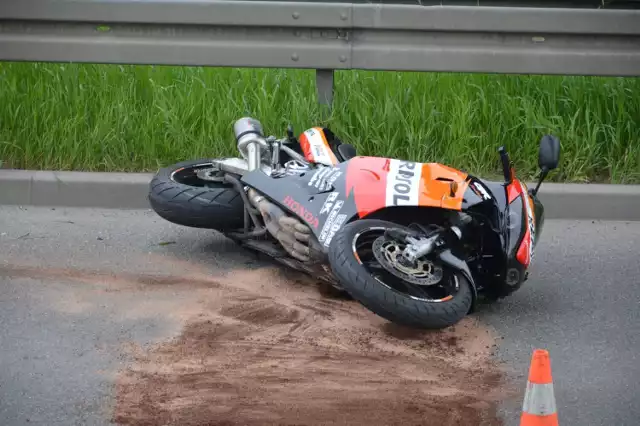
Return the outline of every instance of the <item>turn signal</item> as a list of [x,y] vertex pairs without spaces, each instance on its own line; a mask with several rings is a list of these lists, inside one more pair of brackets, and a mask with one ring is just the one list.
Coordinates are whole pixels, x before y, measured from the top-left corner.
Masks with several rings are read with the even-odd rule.
[[457,182],[452,182],[450,185],[450,195],[451,197],[455,197],[455,195],[458,189],[458,185]]

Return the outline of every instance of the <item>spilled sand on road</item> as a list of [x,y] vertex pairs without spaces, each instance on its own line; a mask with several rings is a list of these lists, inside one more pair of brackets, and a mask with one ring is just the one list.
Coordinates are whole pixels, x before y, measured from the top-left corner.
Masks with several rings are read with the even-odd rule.
[[192,291],[191,303],[180,305],[181,333],[168,341],[132,351],[133,363],[117,378],[114,423],[130,425],[369,425],[500,425],[495,405],[507,395],[501,371],[490,359],[495,338],[491,332],[470,316],[446,331],[424,332],[397,327],[371,313],[356,302],[326,296],[311,279],[276,268],[260,268],[255,270],[233,272],[215,279],[217,286],[180,287],[180,291]]
[[161,343],[142,348],[132,341],[122,344],[129,367],[116,374],[115,423],[130,425],[334,425],[338,424],[399,425],[501,425],[496,414],[496,403],[512,395],[506,387],[501,370],[492,362],[490,355],[495,339],[491,332],[471,316],[447,331],[425,332],[394,326],[354,302],[327,296],[313,280],[280,267],[261,267],[222,275],[208,267],[168,256],[153,255],[133,261],[151,261],[156,273],[121,272],[29,265],[0,266],[0,276],[74,282],[72,287],[43,288],[43,296],[63,314],[89,314],[98,306],[111,306],[114,321],[149,320],[160,330]]

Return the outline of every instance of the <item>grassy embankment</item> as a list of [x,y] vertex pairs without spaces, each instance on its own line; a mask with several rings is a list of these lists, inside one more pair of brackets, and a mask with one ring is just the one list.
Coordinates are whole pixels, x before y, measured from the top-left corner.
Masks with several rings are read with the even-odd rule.
[[297,133],[317,124],[328,124],[343,140],[353,143],[363,154],[442,162],[480,175],[495,174],[499,169],[497,146],[507,145],[519,174],[531,179],[537,167],[537,143],[544,132],[552,132],[561,138],[563,153],[561,168],[550,176],[551,181],[600,181],[620,183],[640,182],[640,79],[620,78],[403,73],[350,71],[337,73],[333,115],[325,123],[317,103],[313,70],[267,70],[101,65],[0,63],[0,158],[7,167],[41,169],[129,171],[154,171],[157,167],[190,158],[236,154],[231,124],[244,114],[260,118],[269,134],[284,135],[287,123],[292,122]]

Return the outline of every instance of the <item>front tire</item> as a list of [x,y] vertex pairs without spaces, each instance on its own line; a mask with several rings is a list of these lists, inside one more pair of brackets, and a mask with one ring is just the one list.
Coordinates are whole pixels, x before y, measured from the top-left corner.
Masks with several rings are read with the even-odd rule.
[[373,241],[390,228],[404,228],[391,222],[371,219],[364,219],[352,222],[344,226],[335,236],[329,248],[329,262],[333,272],[347,292],[364,306],[376,314],[392,322],[410,327],[426,329],[442,329],[455,324],[468,314],[473,300],[471,285],[462,273],[440,263],[443,273],[440,283],[428,286],[412,284],[388,272],[379,264],[374,267]]
[[244,224],[244,206],[242,198],[236,189],[229,184],[219,181],[203,180],[196,175],[198,171],[213,167],[212,161],[203,159],[185,161],[160,169],[150,183],[148,199],[153,210],[164,219],[176,224],[190,227],[212,229],[222,232],[242,228]]

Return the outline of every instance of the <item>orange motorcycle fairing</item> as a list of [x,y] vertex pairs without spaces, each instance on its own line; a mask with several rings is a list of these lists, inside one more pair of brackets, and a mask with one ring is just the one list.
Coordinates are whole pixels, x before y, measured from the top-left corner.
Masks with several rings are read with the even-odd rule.
[[437,163],[424,163],[377,157],[355,157],[348,162],[346,177],[346,193],[352,195],[355,202],[358,216],[362,218],[373,212],[387,207],[400,206],[434,207],[455,210],[462,210],[463,196],[469,185],[468,174],[447,166]]

